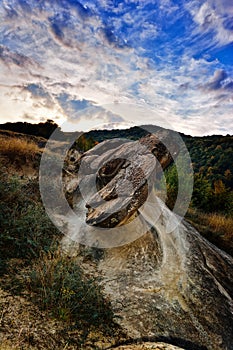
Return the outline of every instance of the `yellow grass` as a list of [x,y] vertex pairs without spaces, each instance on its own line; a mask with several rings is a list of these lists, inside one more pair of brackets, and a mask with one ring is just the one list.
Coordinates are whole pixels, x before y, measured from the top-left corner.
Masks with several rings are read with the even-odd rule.
[[9,158],[9,160],[13,161],[18,158],[31,159],[33,160],[34,156],[41,152],[37,144],[31,141],[25,140],[27,139],[12,137],[0,137],[0,156],[4,156]]
[[214,213],[216,214],[204,214],[205,218],[205,219],[209,224],[210,227],[213,232],[219,232],[223,234],[226,238],[229,237],[233,237],[233,218],[227,217],[223,215],[218,214]]
[[190,222],[198,231],[215,244],[220,248],[224,250],[233,256],[233,218],[222,214],[214,213],[204,213],[199,211],[195,209],[189,209],[187,214],[187,218]]
[[[4,343],[6,344],[0,344],[0,350],[19,350],[22,348],[15,346],[13,346],[13,345],[9,343],[10,344]],[[31,347],[30,349],[32,349]]]

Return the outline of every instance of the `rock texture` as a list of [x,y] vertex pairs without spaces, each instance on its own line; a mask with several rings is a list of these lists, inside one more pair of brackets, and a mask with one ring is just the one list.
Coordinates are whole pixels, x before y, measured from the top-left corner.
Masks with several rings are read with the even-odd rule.
[[[233,259],[202,238],[196,230],[184,221],[180,224],[178,219],[156,195],[153,189],[154,174],[167,166],[178,151],[174,145],[171,153],[153,136],[149,136],[137,143],[127,142],[119,146],[116,141],[107,141],[83,155],[85,171],[81,171],[78,188],[73,194],[73,205],[86,222],[77,230],[86,235],[100,228],[125,228],[125,235],[132,238],[125,244],[119,244],[115,247],[106,249],[98,249],[98,241],[95,248],[86,248],[96,265],[96,273],[101,276],[106,295],[110,298],[116,319],[131,338],[151,341],[160,340],[186,349],[233,350]],[[74,232],[65,238],[64,246],[68,247],[67,241],[75,240]],[[112,231],[102,231],[103,237],[111,241]],[[88,183],[92,183],[94,176],[97,184],[97,194]],[[135,232],[144,229],[143,234],[134,236]],[[155,154],[159,162],[152,160]],[[86,195],[82,199],[82,187]],[[147,145],[145,150],[141,145]],[[174,227],[170,231],[167,227]],[[126,346],[118,349],[127,349]]]
[[[160,139],[169,140],[169,134],[164,132],[159,139],[153,135],[149,135],[136,142],[122,142],[121,140],[115,139],[104,142],[85,153],[81,159],[81,169],[78,162],[79,176],[80,180],[78,185],[88,198],[86,205],[88,212],[86,222],[90,225],[102,227],[113,227],[122,224],[127,221],[146,200],[149,191],[161,170],[167,167],[178,152],[178,148],[175,142],[169,146],[169,152]],[[97,186],[98,192],[96,191]]]

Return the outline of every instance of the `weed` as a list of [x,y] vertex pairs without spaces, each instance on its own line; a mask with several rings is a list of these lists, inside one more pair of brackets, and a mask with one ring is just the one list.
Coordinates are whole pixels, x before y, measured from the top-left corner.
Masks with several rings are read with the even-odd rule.
[[[30,260],[39,256],[41,251],[48,251],[50,248],[53,241],[54,237],[59,237],[60,233],[52,223],[46,214],[44,209],[40,201],[39,192],[40,191],[34,192],[36,185],[33,180],[25,185],[16,177],[7,178],[4,174],[0,174],[0,253],[1,259],[0,264],[3,271],[5,269],[7,260],[14,258],[21,258],[25,260]],[[33,191],[33,197],[31,194]]]

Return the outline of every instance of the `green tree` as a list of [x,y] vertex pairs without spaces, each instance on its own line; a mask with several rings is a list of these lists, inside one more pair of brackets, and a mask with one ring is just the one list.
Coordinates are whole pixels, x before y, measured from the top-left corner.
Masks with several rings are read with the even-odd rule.
[[205,211],[210,211],[211,207],[211,202],[213,195],[212,187],[211,186],[211,182],[207,179],[201,174],[195,174],[194,179],[194,185],[192,199],[192,206],[197,207],[195,208],[201,209]]

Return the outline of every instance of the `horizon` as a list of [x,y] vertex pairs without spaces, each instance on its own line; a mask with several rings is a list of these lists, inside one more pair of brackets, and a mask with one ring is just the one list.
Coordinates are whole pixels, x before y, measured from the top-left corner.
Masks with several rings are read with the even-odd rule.
[[[61,125],[57,124],[63,133],[88,133],[94,131],[96,132],[103,131],[109,132],[114,131],[128,130],[135,127],[139,128],[154,127],[159,127],[164,128],[160,126],[155,124],[150,124],[132,125],[123,127],[107,128],[109,127],[103,128],[98,128],[100,129],[95,128],[86,130],[77,130],[79,129],[71,130],[62,130]],[[219,137],[233,137],[233,134],[227,133],[229,134],[222,135],[224,134],[216,134],[196,135],[192,135],[175,130],[171,129],[167,129],[178,133],[188,137],[210,137],[214,136]],[[37,125],[40,123],[44,123],[47,121],[30,122],[17,120],[19,121],[11,122],[0,123],[0,125],[3,125],[9,123],[15,124],[16,123],[28,123],[30,124]],[[9,130],[7,129],[1,129],[0,127],[0,131],[3,130]],[[52,121],[55,123],[53,120]]]
[[[232,24],[233,4],[231,0],[206,0],[202,3],[196,0],[123,0],[119,1],[89,0],[38,1],[34,0],[7,0],[0,3],[1,24],[0,29],[0,93],[1,123],[7,122],[26,121],[34,123],[51,119],[60,125],[64,123],[79,130],[86,131],[99,125],[154,124],[193,136],[222,135],[233,134],[233,28]],[[140,110],[139,114],[132,112],[132,107]]]

